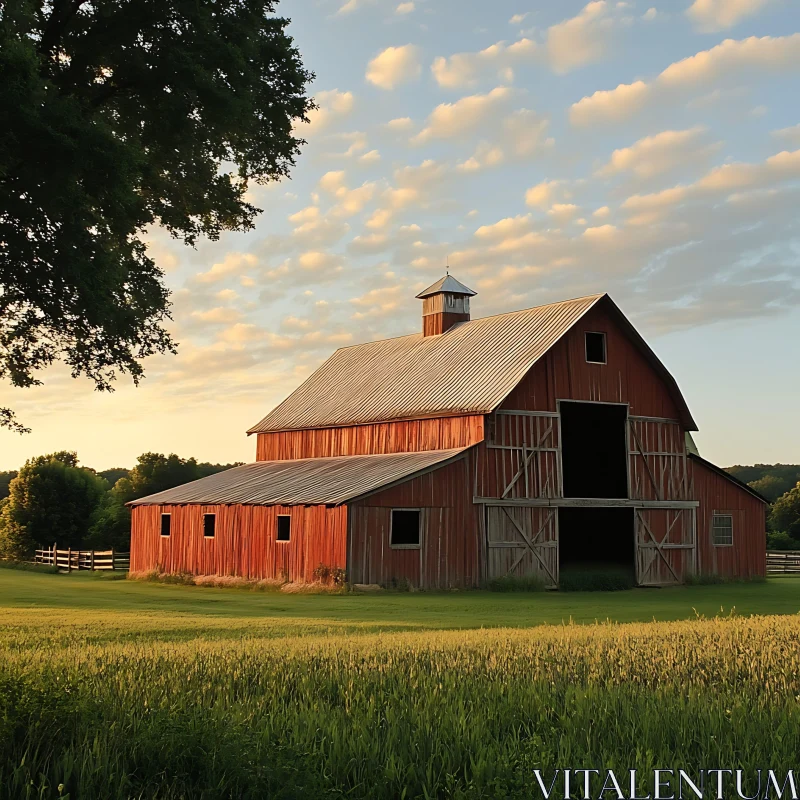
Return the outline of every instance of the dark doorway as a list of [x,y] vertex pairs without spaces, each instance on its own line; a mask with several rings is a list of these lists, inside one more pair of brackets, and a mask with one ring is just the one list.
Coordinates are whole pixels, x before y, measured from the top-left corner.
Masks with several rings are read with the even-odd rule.
[[634,508],[579,508],[563,507],[558,509],[559,541],[559,569],[598,569],[615,568],[633,574],[635,557]]
[[568,498],[627,498],[627,451],[626,436],[627,406],[621,405],[561,401],[560,405],[563,479],[564,496]]

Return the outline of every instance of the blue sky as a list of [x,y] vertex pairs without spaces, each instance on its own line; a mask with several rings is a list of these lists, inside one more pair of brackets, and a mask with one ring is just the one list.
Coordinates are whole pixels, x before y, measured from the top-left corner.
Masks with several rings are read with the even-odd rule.
[[290,180],[252,190],[253,201],[264,210],[255,230],[188,249],[156,229],[149,233],[151,254],[166,271],[173,298],[178,355],[151,359],[139,389],[120,380],[116,393],[102,396],[58,367],[44,374],[45,385],[22,391],[0,386],[0,405],[10,405],[34,432],[23,437],[0,431],[0,469],[16,467],[29,456],[64,448],[77,450],[82,462],[99,468],[132,464],[139,452],[154,450],[215,461],[252,460],[256,443],[243,434],[336,347],[419,330],[420,308],[415,293],[442,275],[447,259],[454,275],[477,291],[472,316],[482,316],[606,290],[636,324],[678,380],[701,430],[696,438],[704,455],[719,463],[800,462],[800,426],[796,425],[800,380],[796,353],[800,319],[800,108],[800,4],[792,0],[681,0],[673,2],[451,2],[447,0],[285,0],[279,5],[307,65],[317,76],[312,89],[320,108],[300,131],[308,141]]

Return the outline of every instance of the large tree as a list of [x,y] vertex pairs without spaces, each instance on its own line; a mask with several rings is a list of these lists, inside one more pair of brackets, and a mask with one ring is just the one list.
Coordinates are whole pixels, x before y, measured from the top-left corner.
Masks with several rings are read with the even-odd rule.
[[75,452],[58,452],[28,460],[10,484],[10,493],[0,512],[0,558],[29,558],[37,547],[49,546],[55,541],[63,546],[79,547],[88,532],[95,513],[109,486],[91,470],[80,468]]
[[[163,326],[170,310],[161,270],[148,255],[141,234],[155,223],[190,245],[203,235],[215,240],[223,230],[248,230],[259,210],[244,199],[249,182],[264,183],[287,175],[303,142],[294,132],[313,104],[305,94],[311,78],[285,29],[288,21],[274,15],[277,0],[7,0],[0,4],[0,377],[21,388],[37,383],[36,370],[62,359],[75,375],[87,375],[99,389],[109,389],[117,373],[129,373],[135,381],[142,375],[141,358],[175,348]],[[0,425],[22,429],[8,409],[0,409]]]
[[793,540],[800,541],[800,481],[796,486],[782,496],[774,503],[770,512],[769,521],[772,530],[787,533]]

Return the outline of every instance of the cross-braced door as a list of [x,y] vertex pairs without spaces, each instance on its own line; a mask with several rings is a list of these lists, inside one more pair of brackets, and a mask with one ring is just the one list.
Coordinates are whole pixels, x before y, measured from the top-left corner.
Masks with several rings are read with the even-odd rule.
[[558,584],[558,555],[557,512],[555,508],[520,506],[487,506],[488,577],[492,578],[509,576],[514,577],[536,576],[542,579],[547,586],[554,587]]
[[658,586],[684,583],[688,574],[694,573],[696,560],[695,508],[670,509],[636,508],[635,513],[636,547],[636,572],[637,584],[645,586]]

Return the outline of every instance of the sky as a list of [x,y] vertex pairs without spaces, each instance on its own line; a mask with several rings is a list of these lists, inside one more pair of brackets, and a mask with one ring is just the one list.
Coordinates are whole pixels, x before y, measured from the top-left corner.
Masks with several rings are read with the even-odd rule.
[[167,275],[179,353],[145,361],[147,376],[138,388],[122,377],[110,395],[56,367],[42,373],[43,386],[22,390],[0,385],[0,406],[10,406],[33,432],[23,436],[0,430],[0,469],[17,468],[30,456],[62,449],[76,450],[82,463],[99,469],[132,465],[140,452],[155,451],[218,462],[255,460],[255,439],[244,434],[337,347],[420,331],[421,304],[414,295],[449,270],[475,291],[471,315],[479,317],[602,291],[609,292],[677,379],[701,431],[695,437],[702,454],[718,464],[800,462],[798,336],[800,324],[800,6],[797,0],[673,0],[562,2],[441,0],[285,0],[278,5],[307,67],[317,75],[311,89],[319,107],[299,130],[307,142],[289,179],[250,191],[252,201],[264,210],[254,229],[188,248],[157,229],[147,232],[150,253]]

